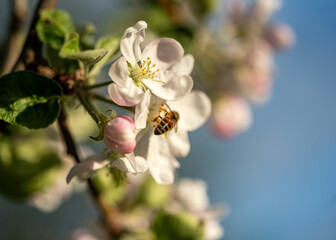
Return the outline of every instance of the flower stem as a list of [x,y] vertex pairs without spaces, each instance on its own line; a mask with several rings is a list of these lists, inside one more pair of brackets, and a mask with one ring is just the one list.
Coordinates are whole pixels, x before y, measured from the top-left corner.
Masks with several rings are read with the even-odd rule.
[[97,100],[107,103],[111,104],[115,106],[123,109],[134,113],[134,108],[130,107],[126,107],[117,105],[117,104],[108,98],[99,94],[94,92],[89,92],[90,96]]
[[106,81],[108,82],[99,83],[94,85],[86,86],[82,87],[82,89],[86,90],[102,87],[108,85],[112,83],[112,81]]
[[76,93],[78,97],[78,98],[84,107],[90,115],[92,118],[96,123],[99,129],[101,127],[101,123],[102,123],[100,118],[98,114],[96,109],[95,108],[90,102],[87,96],[87,93],[82,91],[79,88],[78,90],[77,88]]

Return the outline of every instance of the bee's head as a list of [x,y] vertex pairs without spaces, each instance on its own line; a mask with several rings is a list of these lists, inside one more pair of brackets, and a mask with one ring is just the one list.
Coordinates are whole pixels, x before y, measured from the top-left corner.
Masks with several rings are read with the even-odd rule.
[[173,111],[174,116],[178,121],[180,117],[178,112],[177,111]]

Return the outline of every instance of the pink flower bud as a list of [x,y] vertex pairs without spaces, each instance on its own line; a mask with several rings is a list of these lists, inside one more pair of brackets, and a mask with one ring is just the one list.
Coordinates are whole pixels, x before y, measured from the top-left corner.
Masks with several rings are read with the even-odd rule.
[[288,25],[284,24],[278,24],[271,26],[267,31],[265,36],[267,40],[272,46],[274,49],[279,50],[285,50],[289,48],[294,45],[295,41],[295,35],[293,31]]
[[104,130],[104,141],[107,148],[114,152],[124,154],[133,152],[136,145],[135,134],[135,123],[130,117],[126,116],[118,116],[107,123]]
[[250,126],[252,117],[250,109],[248,105],[244,100],[239,97],[231,95],[222,95],[214,104],[212,117],[210,122],[213,133],[218,137],[227,139],[233,137],[241,132],[245,130]]

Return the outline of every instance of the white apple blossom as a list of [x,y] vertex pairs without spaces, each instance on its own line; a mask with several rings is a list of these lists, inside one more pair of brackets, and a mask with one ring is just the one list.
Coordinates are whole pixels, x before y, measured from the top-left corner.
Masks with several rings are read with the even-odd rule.
[[116,158],[112,158],[103,154],[99,154],[93,155],[81,162],[77,164],[72,168],[68,174],[66,180],[68,184],[74,177],[78,177],[80,180],[84,180],[90,177],[96,171],[102,168],[107,167],[111,168],[115,167],[126,173],[139,173],[148,171],[148,166],[147,162],[143,157],[139,156],[135,156],[133,152],[128,154],[124,154]]
[[180,180],[177,184],[175,192],[177,205],[180,205],[180,209],[174,211],[178,211],[182,209],[186,209],[195,215],[204,222],[204,240],[216,240],[222,238],[224,234],[224,230],[219,223],[219,219],[224,213],[228,214],[230,208],[216,207],[211,207],[209,202],[209,198],[207,194],[207,184],[203,180],[199,179],[191,179],[185,178]]
[[148,89],[157,96],[166,100],[172,100],[181,98],[187,94],[191,89],[193,85],[193,81],[190,76],[186,75],[177,76],[170,72],[170,67],[184,56],[184,51],[181,45],[175,40],[171,38],[159,38],[148,43],[142,51],[140,44],[145,40],[145,30],[147,27],[147,23],[143,21],[139,21],[134,26],[127,28],[122,37],[120,43],[120,50],[123,56],[113,63],[110,69],[109,74],[114,83],[110,85],[108,90],[111,98],[114,102],[121,106],[134,106],[144,99],[145,93]]
[[[144,99],[136,110],[136,117],[137,115],[137,111],[141,112],[135,120],[136,128],[138,129],[145,128],[137,133],[137,145],[134,151],[136,155],[142,156],[147,159],[150,172],[155,180],[161,184],[171,184],[174,180],[174,174],[175,168],[179,168],[179,164],[176,158],[186,157],[190,150],[190,145],[187,132],[196,130],[198,128],[207,120],[211,112],[211,103],[208,97],[202,91],[192,91],[192,92],[180,100],[172,101],[167,101],[147,93]],[[154,120],[160,112],[160,108],[168,104],[172,111],[178,112],[179,116],[177,131],[172,130],[167,132],[167,138],[163,135],[154,135],[154,129],[158,123]]]

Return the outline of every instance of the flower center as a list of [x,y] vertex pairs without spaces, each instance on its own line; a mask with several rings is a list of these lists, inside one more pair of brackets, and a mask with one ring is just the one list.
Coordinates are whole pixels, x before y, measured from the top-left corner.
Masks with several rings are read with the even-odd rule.
[[146,88],[143,82],[143,79],[149,79],[156,82],[165,83],[162,81],[158,80],[158,75],[159,69],[155,69],[156,63],[152,64],[151,58],[147,57],[147,60],[143,60],[142,62],[139,61],[137,65],[131,66],[131,64],[127,62],[128,64],[128,68],[130,73],[129,75],[133,80],[136,86],[146,91]]

